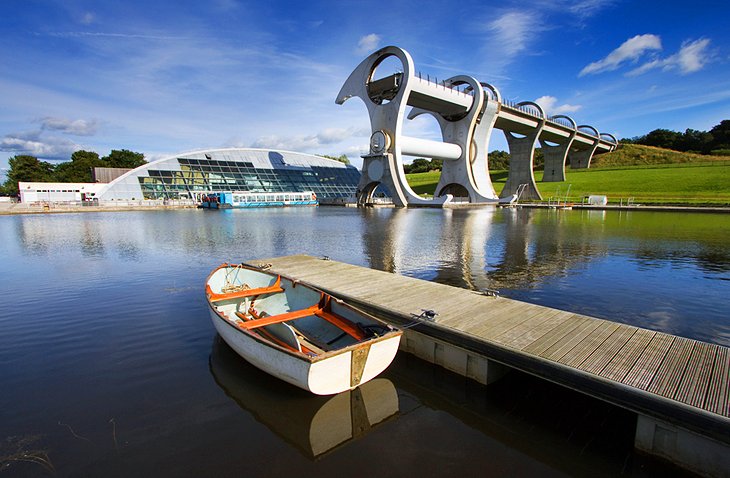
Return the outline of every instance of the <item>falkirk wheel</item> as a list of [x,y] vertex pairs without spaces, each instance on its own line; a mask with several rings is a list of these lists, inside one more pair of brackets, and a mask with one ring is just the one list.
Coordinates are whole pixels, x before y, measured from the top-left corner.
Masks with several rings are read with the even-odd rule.
[[[362,61],[349,76],[336,98],[336,104],[342,104],[351,97],[359,97],[367,107],[371,125],[369,153],[363,156],[363,165],[357,200],[360,205],[372,203],[375,190],[382,185],[388,190],[396,206],[448,207],[466,202],[472,204],[497,204],[500,200],[491,182],[488,165],[488,146],[493,129],[502,129],[510,145],[511,161],[508,181],[501,195],[503,201],[514,201],[518,190],[524,191],[522,198],[541,199],[532,172],[534,145],[538,138],[544,146],[552,147],[550,157],[554,162],[563,160],[560,171],[552,175],[550,180],[564,180],[564,166],[566,158],[578,157],[572,164],[589,166],[592,155],[599,149],[606,151],[615,149],[615,138],[586,132],[584,126],[576,127],[572,119],[565,117],[546,118],[540,106],[530,101],[513,105],[504,104],[498,88],[469,76],[459,75],[439,82],[415,74],[414,64],[409,52],[394,46],[388,46],[375,52]],[[403,155],[443,160],[443,168],[432,199],[422,198],[412,190],[405,178]],[[402,133],[404,122],[424,114],[432,115],[441,127],[442,142],[407,136]],[[374,80],[376,69],[391,56],[400,60],[402,71]]]

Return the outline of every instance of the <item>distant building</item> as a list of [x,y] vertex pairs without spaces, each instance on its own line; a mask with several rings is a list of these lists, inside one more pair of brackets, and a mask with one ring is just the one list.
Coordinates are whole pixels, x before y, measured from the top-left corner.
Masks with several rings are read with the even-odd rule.
[[39,182],[18,182],[21,203],[52,202],[78,202],[88,200],[94,197],[104,184],[88,183],[61,183]]
[[[339,198],[354,196],[361,174],[355,167],[330,159],[302,153],[256,149],[233,148],[188,152],[151,162],[126,172],[107,183],[20,183],[21,202],[105,201],[132,201],[170,199],[185,199],[199,201],[201,196],[207,193],[225,191],[295,192],[313,191],[319,200],[325,202]],[[113,172],[99,172],[104,178],[115,174]]]
[[205,193],[223,191],[254,191],[281,192],[314,191],[319,199],[330,199],[353,196],[360,178],[360,173],[355,167],[322,157],[294,152],[235,148],[188,152],[148,163],[126,173],[100,189],[96,196],[100,200],[179,199],[192,199],[197,201]]
[[97,183],[110,183],[115,179],[132,170],[133,169],[127,168],[116,168],[96,167],[92,169],[92,182]]

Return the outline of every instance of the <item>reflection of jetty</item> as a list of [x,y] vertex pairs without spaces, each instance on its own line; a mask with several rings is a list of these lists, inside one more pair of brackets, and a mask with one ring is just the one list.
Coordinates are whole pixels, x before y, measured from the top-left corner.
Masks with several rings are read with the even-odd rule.
[[307,458],[316,458],[366,434],[377,425],[398,413],[398,397],[394,385],[387,379],[377,378],[362,385],[356,389],[333,396],[314,396],[300,390],[257,369],[245,362],[220,339],[216,337],[210,359],[211,373],[220,387],[243,408],[252,413],[256,419],[301,451]]
[[496,380],[510,368],[518,369],[636,412],[638,416],[635,445],[643,451],[663,457],[688,468],[710,475],[723,476],[730,468],[730,349],[720,346],[499,297],[488,297],[475,292],[332,261],[324,261],[306,256],[262,259],[271,264],[273,270],[312,284],[382,317],[399,324],[408,323],[425,308],[438,313],[434,321],[420,323],[407,332],[401,348],[426,360],[486,384]]

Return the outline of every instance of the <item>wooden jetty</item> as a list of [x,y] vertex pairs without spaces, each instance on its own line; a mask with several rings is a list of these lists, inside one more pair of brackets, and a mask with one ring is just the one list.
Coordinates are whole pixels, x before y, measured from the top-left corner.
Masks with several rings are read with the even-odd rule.
[[410,324],[425,309],[438,313],[432,321],[423,320],[407,330],[400,348],[423,359],[485,384],[496,380],[512,367],[636,412],[638,416],[635,445],[641,451],[663,457],[681,466],[709,476],[730,476],[730,348],[528,303],[325,259],[298,255],[256,260],[251,264],[270,264],[271,270],[313,285],[398,325]]

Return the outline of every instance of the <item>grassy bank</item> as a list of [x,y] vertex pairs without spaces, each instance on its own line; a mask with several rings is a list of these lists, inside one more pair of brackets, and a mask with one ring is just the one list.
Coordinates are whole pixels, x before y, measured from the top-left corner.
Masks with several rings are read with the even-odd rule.
[[592,159],[591,167],[600,168],[622,168],[630,166],[637,167],[653,167],[659,165],[682,167],[693,165],[730,163],[730,157],[724,156],[713,156],[674,151],[655,147],[632,144],[620,144],[617,150],[610,153],[597,155]]
[[[542,171],[536,171],[535,176],[538,188],[544,200],[558,196],[563,201],[569,184],[571,186],[568,201],[580,203],[582,197],[594,194],[608,196],[610,204],[633,198],[635,203],[650,204],[683,205],[730,205],[730,163],[723,161],[711,162],[707,161],[700,165],[683,163],[630,166],[615,165],[606,169],[594,168],[583,170],[566,170],[566,181],[559,183],[542,183]],[[407,175],[410,186],[419,194],[432,195],[438,181],[440,172],[431,172]],[[497,193],[501,192],[507,178],[507,171],[492,171],[491,176]]]

